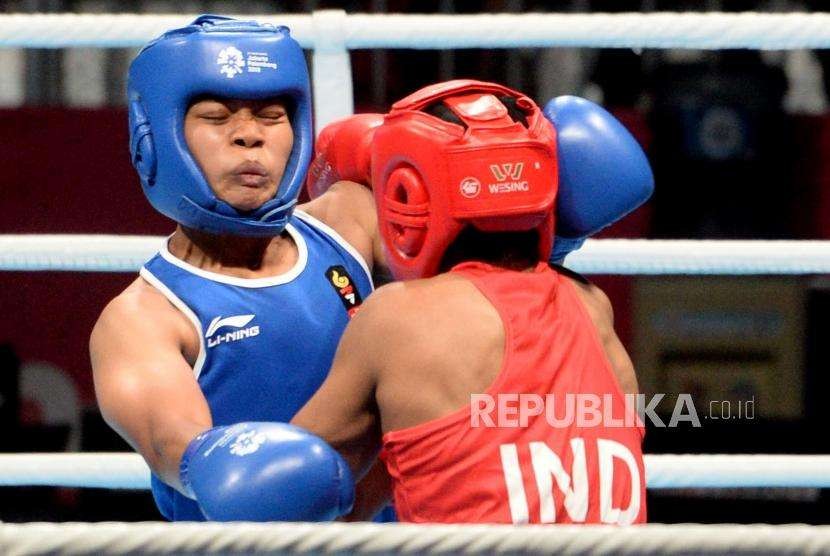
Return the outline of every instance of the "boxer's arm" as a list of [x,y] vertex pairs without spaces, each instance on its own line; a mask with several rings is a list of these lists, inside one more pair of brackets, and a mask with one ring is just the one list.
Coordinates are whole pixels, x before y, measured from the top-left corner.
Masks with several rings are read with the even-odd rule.
[[379,234],[375,202],[372,191],[362,185],[348,181],[340,181],[331,186],[326,192],[319,197],[297,208],[322,221],[335,230],[359,252],[371,269],[385,268],[385,259]]
[[188,333],[183,317],[161,296],[146,291],[135,284],[106,307],[95,326],[90,339],[90,350],[96,394],[103,417],[147,462],[153,471],[168,484],[181,491],[182,487],[179,478],[179,462],[188,443],[198,434],[211,427],[212,421],[209,408],[190,367],[182,353],[182,334]]
[[297,425],[322,438],[338,451],[347,461],[357,481],[361,479],[375,460],[380,447],[381,430],[378,407],[375,400],[378,372],[376,363],[386,344],[383,332],[377,319],[373,294],[364,304],[348,325],[340,341],[329,375],[319,389],[292,420],[292,424]]
[[392,481],[384,462],[377,459],[364,477],[356,484],[354,504],[352,511],[343,517],[342,521],[369,521],[391,502],[392,494]]
[[624,394],[638,394],[638,385],[635,370],[632,361],[614,329],[614,320],[613,307],[607,295],[598,287],[588,282],[571,279],[591,318],[596,328],[605,353],[617,378],[620,387]]
[[329,375],[322,385],[291,422],[322,438],[336,449],[348,463],[356,481],[354,510],[344,518],[349,521],[368,520],[387,504],[391,497],[391,481],[382,462],[377,460],[382,435],[379,411],[375,396],[382,364],[389,357],[383,350],[394,349],[393,342],[388,336],[391,329],[388,312],[383,309],[384,290],[380,289],[368,299],[348,325],[341,339]]
[[308,171],[306,189],[312,201],[298,208],[310,213],[333,228],[358,249],[373,270],[380,266],[385,268],[384,257],[377,229],[377,220],[374,199],[370,188],[371,172],[371,145],[375,130],[383,123],[384,115],[375,113],[368,113],[349,116],[331,123],[320,130],[315,146],[315,154]]

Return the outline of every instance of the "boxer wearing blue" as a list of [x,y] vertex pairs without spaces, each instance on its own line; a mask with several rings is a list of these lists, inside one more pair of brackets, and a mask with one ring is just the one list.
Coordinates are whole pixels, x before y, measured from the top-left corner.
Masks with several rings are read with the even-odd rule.
[[[313,147],[308,71],[302,50],[285,28],[204,15],[185,28],[169,31],[143,49],[131,65],[129,79],[130,149],[144,192],[153,206],[178,224],[160,252],[141,269],[140,277],[105,308],[89,340],[97,395],[104,418],[147,460],[153,472],[153,493],[161,513],[170,520],[327,520],[349,511],[353,482],[338,456],[310,435],[285,425],[327,376],[339,337],[350,318],[373,288],[369,272],[380,251],[375,248],[375,217],[371,193],[357,184],[341,184],[314,202],[295,207]],[[279,466],[280,460],[302,465]]]
[[[213,425],[226,425],[247,421],[288,421],[311,396],[326,377],[337,342],[350,316],[342,302],[343,298],[326,275],[332,267],[341,268],[342,277],[352,277],[359,301],[371,291],[371,282],[367,272],[355,257],[349,256],[335,239],[322,230],[321,224],[298,210],[285,228],[300,250],[297,266],[280,276],[250,280],[207,274],[177,258],[165,247],[141,269],[140,276],[167,297],[171,303],[184,305],[198,321],[204,343],[204,357],[201,367],[194,368],[199,386],[209,404]],[[153,493],[162,512],[178,519],[196,519],[201,515],[195,504],[153,476]]]

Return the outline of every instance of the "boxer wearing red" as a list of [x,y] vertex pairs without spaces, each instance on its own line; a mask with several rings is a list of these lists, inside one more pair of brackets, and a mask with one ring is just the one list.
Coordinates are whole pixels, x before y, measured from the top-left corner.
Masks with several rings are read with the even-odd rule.
[[[532,100],[505,87],[477,82],[453,82],[424,89],[397,104],[375,133],[372,148],[372,181],[387,261],[396,278],[409,280],[382,287],[365,302],[342,336],[329,377],[292,422],[322,437],[344,456],[357,477],[368,476],[358,486],[355,516],[369,514],[393,490],[399,516],[403,521],[538,523],[542,522],[629,523],[646,520],[641,444],[642,430],[626,419],[622,394],[638,391],[633,366],[614,332],[611,306],[603,292],[572,273],[546,265],[554,229],[554,205],[558,185],[555,131]],[[492,396],[589,394],[601,398],[614,422],[554,424],[540,415],[511,426],[491,426],[473,419],[471,401],[484,393]],[[512,412],[497,401],[494,419],[500,420],[499,411]],[[373,466],[381,449],[385,467]]]
[[[499,374],[478,400],[493,401],[485,414],[476,403],[437,419],[384,434],[382,455],[395,485],[395,506],[400,520],[419,522],[497,522],[624,523],[645,521],[645,489],[641,450],[642,428],[632,427],[580,426],[578,413],[565,409],[567,395],[582,394],[613,402],[610,412],[616,423],[625,422],[624,398],[584,304],[571,280],[542,263],[527,272],[516,272],[471,261],[454,267],[450,273],[471,282],[497,311],[504,328],[504,353]],[[558,406],[548,408],[561,422],[552,428],[544,412],[526,420],[506,408],[521,408],[512,393],[532,393]],[[496,403],[502,395],[506,405],[500,416]],[[507,426],[497,427],[499,416]]]

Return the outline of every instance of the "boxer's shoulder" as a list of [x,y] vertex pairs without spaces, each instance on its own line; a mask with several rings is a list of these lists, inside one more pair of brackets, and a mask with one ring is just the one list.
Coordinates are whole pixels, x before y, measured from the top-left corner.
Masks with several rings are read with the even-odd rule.
[[478,305],[477,301],[486,303],[486,299],[470,281],[463,277],[455,274],[446,273],[431,278],[394,282],[380,287],[364,305],[371,303],[376,312],[383,314],[432,317],[437,314],[443,314],[455,309],[462,310]]
[[340,181],[333,185],[321,196],[313,200],[298,206],[298,210],[306,213],[327,225],[333,229],[360,252],[367,262],[372,262],[372,251],[373,239],[377,234],[377,218],[374,199],[371,191],[363,185],[348,181]]
[[480,291],[468,280],[453,274],[443,274],[432,278],[391,283],[381,287],[367,299],[354,321],[362,320],[361,326],[369,327],[377,334],[388,340],[386,345],[399,344],[404,347],[411,346],[421,352],[428,345],[431,351],[440,352],[445,345],[454,350],[456,345],[482,342],[486,344],[491,336],[498,337],[502,334],[502,326],[498,312]]
[[600,337],[604,339],[606,334],[613,333],[614,314],[612,304],[606,293],[600,288],[587,280],[570,277],[564,278],[572,284],[578,296],[582,302],[589,316],[599,332]]
[[333,185],[321,196],[299,206],[298,209],[311,215],[339,231],[338,227],[346,225],[373,223],[377,220],[374,200],[372,192],[366,186],[350,181],[339,181]]
[[191,343],[198,345],[198,338],[192,324],[188,320],[163,294],[139,276],[123,291],[109,302],[100,315],[93,330],[92,341],[93,348],[96,344],[107,346],[111,341],[121,343],[125,337],[137,341],[148,341],[168,343],[185,347]]

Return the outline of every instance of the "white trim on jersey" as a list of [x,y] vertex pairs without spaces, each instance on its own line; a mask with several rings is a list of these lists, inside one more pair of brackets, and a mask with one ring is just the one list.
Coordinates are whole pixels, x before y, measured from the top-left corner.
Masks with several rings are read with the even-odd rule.
[[289,224],[285,228],[296,244],[298,251],[298,257],[294,266],[284,273],[269,277],[248,279],[219,274],[201,269],[189,264],[174,256],[169,250],[167,240],[163,245],[159,253],[166,261],[190,273],[212,281],[247,288],[258,288],[267,287],[289,283],[298,277],[306,267],[308,256],[308,249],[306,241],[293,225]]
[[174,293],[148,270],[145,266],[139,270],[139,275],[152,286],[156,288],[161,293],[178,309],[189,319],[195,328],[199,339],[199,353],[193,367],[194,376],[197,380],[201,373],[206,356],[202,327],[198,318],[192,310]]
[[355,259],[365,272],[371,288],[374,292],[374,285],[371,273],[365,260],[359,252],[335,230],[323,222],[309,214],[299,210],[295,210],[293,214],[309,225],[328,235]]

